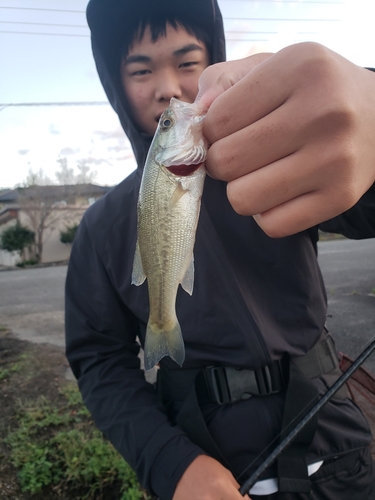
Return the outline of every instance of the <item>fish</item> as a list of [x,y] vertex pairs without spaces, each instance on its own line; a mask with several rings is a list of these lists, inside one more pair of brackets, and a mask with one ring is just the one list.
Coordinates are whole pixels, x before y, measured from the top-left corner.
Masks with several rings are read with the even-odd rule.
[[144,347],[144,370],[152,369],[163,357],[168,356],[181,366],[185,359],[185,348],[180,325],[176,313],[176,299],[179,285],[192,296],[194,283],[194,257],[193,252],[206,172],[204,164],[208,146],[202,132],[205,114],[196,103],[191,104],[172,98],[168,107],[161,116],[147,156],[141,182],[137,207],[137,240],[132,273],[132,284],[139,286],[147,279],[150,308]]

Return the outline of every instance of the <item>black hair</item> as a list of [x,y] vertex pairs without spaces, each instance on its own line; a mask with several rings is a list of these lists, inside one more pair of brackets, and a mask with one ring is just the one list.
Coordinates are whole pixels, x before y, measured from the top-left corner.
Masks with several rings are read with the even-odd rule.
[[210,63],[212,58],[212,41],[208,35],[207,30],[194,19],[184,18],[172,12],[161,12],[156,14],[148,15],[143,16],[135,26],[132,32],[128,30],[123,40],[122,48],[121,50],[122,58],[125,58],[131,48],[133,43],[142,39],[148,26],[150,29],[152,42],[154,43],[161,37],[166,37],[167,25],[171,26],[175,29],[182,28],[197,39],[205,44],[209,55]]

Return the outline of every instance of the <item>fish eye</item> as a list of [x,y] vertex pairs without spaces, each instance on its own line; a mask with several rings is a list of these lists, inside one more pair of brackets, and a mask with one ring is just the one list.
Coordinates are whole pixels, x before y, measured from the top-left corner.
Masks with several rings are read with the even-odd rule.
[[174,124],[174,120],[170,118],[164,118],[161,123],[161,127],[164,129],[168,129],[169,128]]

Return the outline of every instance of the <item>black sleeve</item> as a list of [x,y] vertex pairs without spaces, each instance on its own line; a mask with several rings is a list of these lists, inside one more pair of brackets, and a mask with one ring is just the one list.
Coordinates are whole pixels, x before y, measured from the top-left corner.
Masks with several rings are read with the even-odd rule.
[[338,233],[352,239],[358,239],[371,238],[375,237],[375,183],[361,198],[354,207],[340,215],[319,225],[319,229],[326,232]]
[[138,321],[125,306],[112,286],[110,278],[94,244],[84,218],[75,239],[69,264],[66,285],[66,352],[84,400],[98,427],[111,442],[135,471],[141,484],[147,489],[163,499],[172,498],[177,482],[190,463],[203,451],[189,440],[180,428],[171,425],[162,406],[159,402],[154,387],[145,380],[138,356],[139,348],[136,338],[138,327]]

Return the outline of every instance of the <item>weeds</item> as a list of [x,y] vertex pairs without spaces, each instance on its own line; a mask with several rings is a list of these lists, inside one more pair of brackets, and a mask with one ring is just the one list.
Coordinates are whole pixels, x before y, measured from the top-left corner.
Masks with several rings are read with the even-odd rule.
[[17,414],[17,428],[7,436],[6,441],[11,450],[10,457],[11,462],[18,470],[22,491],[34,494],[42,492],[44,488],[50,488],[57,492],[76,492],[75,498],[90,500],[108,498],[106,492],[111,491],[110,498],[121,500],[141,500],[152,499],[139,486],[134,472],[113,447],[96,428],[82,400],[76,384],[70,383],[60,390],[60,399],[58,403],[54,403],[42,396],[34,401],[19,402]]

